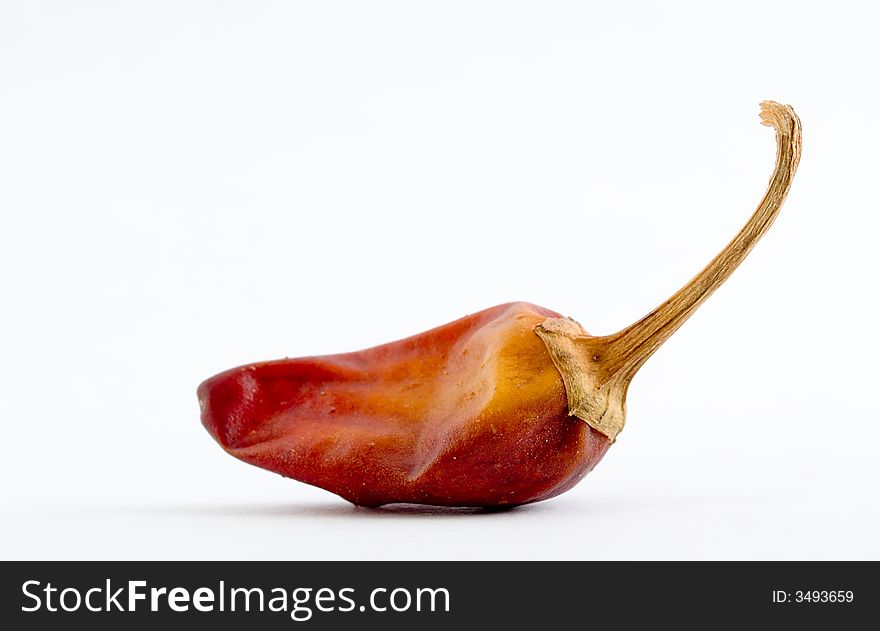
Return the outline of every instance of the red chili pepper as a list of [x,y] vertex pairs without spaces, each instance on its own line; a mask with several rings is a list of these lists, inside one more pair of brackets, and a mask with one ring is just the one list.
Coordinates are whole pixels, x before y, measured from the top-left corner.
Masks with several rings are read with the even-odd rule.
[[550,498],[571,488],[598,463],[624,426],[626,389],[638,368],[732,272],[772,223],[786,196],[800,156],[800,123],[790,107],[767,101],[762,104],[762,121],[777,128],[777,163],[765,197],[744,229],[698,276],[645,318],[613,336],[589,336],[577,323],[549,310],[526,303],[503,304],[410,338],[358,352],[330,356],[262,362],[233,369],[206,380],[198,389],[203,424],[224,449],[241,460],[329,490],[356,504],[370,506],[401,502],[456,506],[516,505]]

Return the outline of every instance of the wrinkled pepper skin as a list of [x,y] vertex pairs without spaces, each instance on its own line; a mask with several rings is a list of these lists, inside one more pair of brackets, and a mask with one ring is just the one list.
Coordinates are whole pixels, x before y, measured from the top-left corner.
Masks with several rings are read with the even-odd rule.
[[551,498],[571,488],[600,461],[612,441],[569,413],[562,379],[534,327],[558,313],[522,302],[498,306],[406,339],[354,353],[256,363],[227,371],[205,381],[198,389],[203,424],[226,451],[243,461],[330,491],[358,505],[373,507],[398,502],[453,506],[512,506]]

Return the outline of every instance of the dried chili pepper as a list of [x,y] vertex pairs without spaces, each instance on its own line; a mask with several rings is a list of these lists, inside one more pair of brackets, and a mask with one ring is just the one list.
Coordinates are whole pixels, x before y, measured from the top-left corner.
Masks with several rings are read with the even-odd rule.
[[500,305],[413,337],[355,353],[257,363],[229,370],[205,381],[198,389],[203,424],[225,450],[241,460],[331,491],[358,505],[373,506],[396,502],[457,506],[516,505],[550,498],[572,487],[597,464],[624,426],[626,392],[635,372],[722,282],[730,275],[773,222],[787,194],[800,157],[801,125],[791,107],[764,101],[761,112],[762,122],[776,129],[777,157],[768,190],[751,219],[735,238],[702,272],[655,310],[628,328],[610,336],[590,336],[574,321],[549,310],[526,303]]

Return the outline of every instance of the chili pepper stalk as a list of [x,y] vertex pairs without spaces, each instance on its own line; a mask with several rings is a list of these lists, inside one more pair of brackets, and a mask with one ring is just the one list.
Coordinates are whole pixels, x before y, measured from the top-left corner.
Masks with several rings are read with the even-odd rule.
[[581,419],[613,440],[622,431],[625,421],[625,398],[631,380],[642,365],[696,310],[731,275],[773,223],[785,200],[800,159],[801,149],[801,130],[800,121],[791,107],[771,101],[761,103],[761,117],[763,124],[775,127],[777,140],[776,164],[766,194],[747,223],[731,242],[698,274],[677,292],[645,317],[621,331],[611,335],[594,337],[587,334],[578,323],[570,319],[550,318],[537,327],[536,332],[544,341],[565,384],[570,414]]

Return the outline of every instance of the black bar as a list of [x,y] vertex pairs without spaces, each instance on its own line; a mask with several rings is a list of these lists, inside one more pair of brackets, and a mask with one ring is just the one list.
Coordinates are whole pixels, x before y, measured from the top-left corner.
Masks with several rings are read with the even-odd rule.
[[[491,623],[492,628],[544,628],[548,624],[567,622],[585,630],[599,624],[631,625],[644,622],[676,628],[714,628],[738,624],[751,628],[780,624],[814,628],[833,623],[837,629],[876,619],[880,611],[880,563],[868,562],[411,562],[3,562],[0,566],[0,616],[5,628],[66,628],[66,624],[81,624],[90,629],[191,629],[195,625],[209,625],[213,628],[310,629],[358,628],[405,629],[448,629],[452,625]],[[188,612],[172,611],[164,593],[157,595],[157,611],[150,611],[151,588],[185,588],[187,596],[176,599],[177,607],[188,606]],[[229,611],[231,588],[262,588],[265,612],[258,612],[259,593],[250,594],[252,611],[244,611],[244,594],[235,595],[236,611]],[[107,606],[107,580],[118,595],[109,612],[94,613],[85,609],[85,593],[92,588],[90,604],[95,608]],[[128,606],[128,581],[146,581],[137,591],[146,597],[135,602],[135,611],[117,611]],[[65,607],[74,608],[79,593],[81,604],[76,612],[47,612],[46,605],[60,608],[59,595],[66,588]],[[212,602],[203,591],[199,604],[214,611],[195,611],[191,597],[199,587],[211,589]],[[436,592],[432,612],[428,589],[447,589],[449,610],[445,612],[443,592]],[[268,604],[274,595],[277,608],[286,600],[286,612],[268,612]],[[296,588],[297,618],[309,617],[299,623],[291,618]],[[335,611],[320,611],[316,599],[319,588],[326,588],[319,606]],[[224,595],[224,612],[218,611],[221,591]],[[48,583],[60,591],[44,593]],[[421,611],[416,611],[416,597],[421,598]],[[407,611],[393,611],[409,602]],[[36,606],[39,599],[39,611],[22,611]]]

